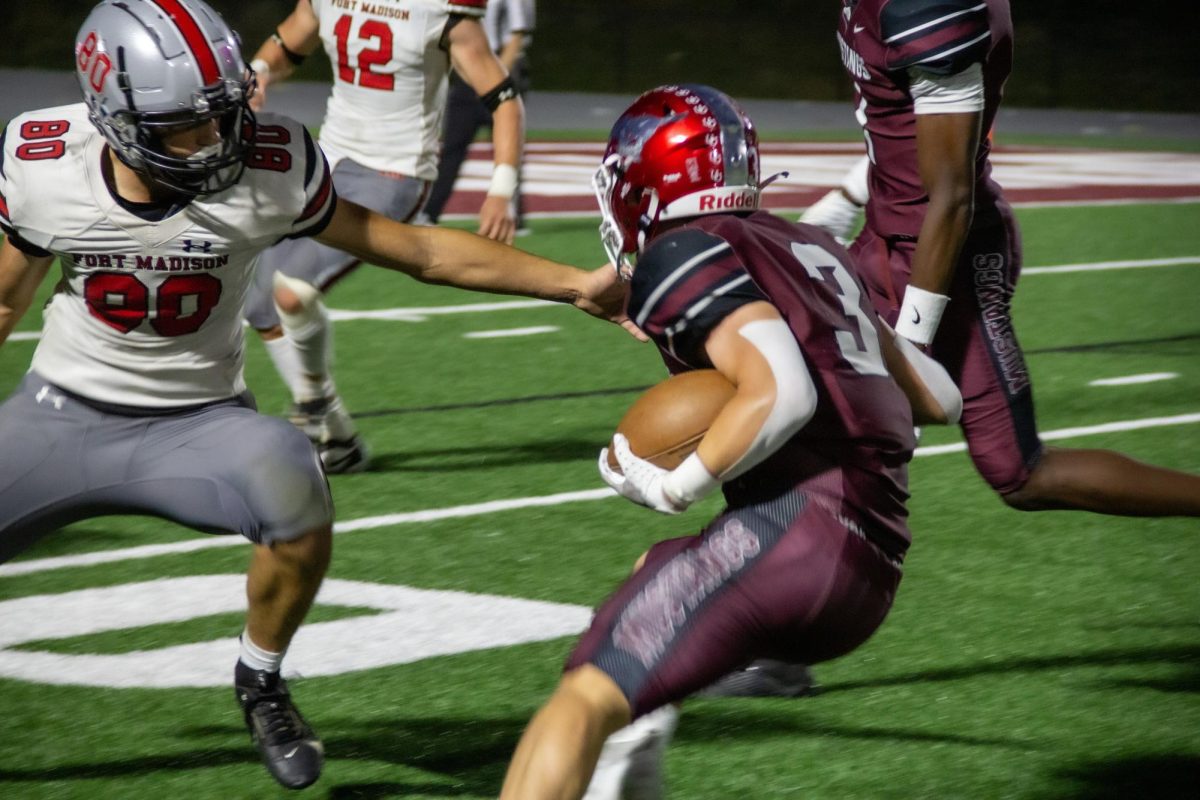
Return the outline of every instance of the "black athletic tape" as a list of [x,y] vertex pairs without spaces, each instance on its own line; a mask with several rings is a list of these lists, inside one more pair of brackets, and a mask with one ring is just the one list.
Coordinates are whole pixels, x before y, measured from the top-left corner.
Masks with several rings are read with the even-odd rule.
[[489,111],[493,112],[503,103],[517,98],[519,93],[513,81],[511,76],[507,76],[501,83],[485,94],[480,96],[481,101]]

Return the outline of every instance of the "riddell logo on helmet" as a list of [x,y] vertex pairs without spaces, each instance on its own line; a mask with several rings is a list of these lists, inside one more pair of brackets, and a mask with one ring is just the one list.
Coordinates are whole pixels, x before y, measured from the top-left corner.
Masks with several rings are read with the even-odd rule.
[[757,204],[756,194],[752,191],[748,190],[744,192],[725,194],[702,194],[698,200],[698,208],[700,212],[711,211],[746,209],[755,208]]

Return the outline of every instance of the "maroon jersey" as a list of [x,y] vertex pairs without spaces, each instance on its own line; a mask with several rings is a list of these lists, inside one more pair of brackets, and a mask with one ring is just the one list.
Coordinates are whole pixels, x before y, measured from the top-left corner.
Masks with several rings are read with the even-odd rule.
[[[871,161],[867,226],[885,238],[896,236],[917,237],[928,199],[919,177],[916,148],[916,117],[909,89],[909,70],[914,68],[932,75],[951,76],[977,62],[983,65],[985,101],[981,130],[990,132],[1012,64],[1012,24],[1008,0],[844,0],[837,36],[843,62],[855,85],[857,116],[864,129]],[[983,136],[976,157],[976,220],[994,220],[996,206],[1002,202],[1000,186],[990,179],[990,142]]]
[[876,315],[848,254],[829,235],[814,227],[788,222],[762,211],[746,217],[723,215],[699,217],[654,239],[639,259],[632,279],[629,316],[657,343],[671,372],[712,367],[704,349],[708,335],[721,321],[740,306],[763,299],[775,306],[789,325],[803,353],[819,396],[814,418],[775,454],[724,486],[730,505],[757,501],[797,487],[839,498],[852,522],[887,539],[888,550],[903,552],[910,539],[906,527],[907,467],[914,445],[910,405],[888,373],[880,355]]

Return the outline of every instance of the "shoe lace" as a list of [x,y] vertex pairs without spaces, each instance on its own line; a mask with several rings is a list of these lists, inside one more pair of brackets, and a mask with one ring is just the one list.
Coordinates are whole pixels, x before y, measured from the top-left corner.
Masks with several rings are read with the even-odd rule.
[[251,711],[259,720],[263,738],[270,743],[279,743],[301,738],[305,735],[304,724],[298,712],[291,703],[289,698],[286,694],[262,695]]

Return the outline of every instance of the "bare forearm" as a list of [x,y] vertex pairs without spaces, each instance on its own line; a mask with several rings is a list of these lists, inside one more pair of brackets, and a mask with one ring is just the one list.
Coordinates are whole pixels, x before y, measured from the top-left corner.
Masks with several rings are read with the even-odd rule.
[[5,342],[32,302],[36,290],[52,262],[52,258],[36,258],[25,256],[6,242],[0,248],[0,344]]
[[451,228],[409,226],[366,211],[341,201],[334,220],[319,239],[328,244],[355,254],[367,262],[405,273],[422,282],[454,286],[466,289],[527,296],[570,303],[574,303],[585,287],[587,272],[541,258],[465,231]]
[[493,130],[494,164],[520,165],[524,138],[524,109],[522,100],[517,97],[499,105],[493,113]]
[[446,228],[428,228],[425,233],[430,237],[428,249],[429,261],[420,279],[427,282],[452,285],[467,289],[522,295],[572,304],[579,298],[587,272],[542,258],[465,231]]
[[285,80],[293,74],[295,67],[291,57],[304,57],[312,53],[319,46],[319,23],[308,0],[301,0],[290,15],[281,22],[274,34],[265,41],[256,52],[251,62],[259,73],[259,85],[263,87]]
[[773,408],[775,396],[773,387],[761,394],[741,391],[725,405],[709,429],[697,450],[701,460],[709,471],[716,476],[723,476],[742,460],[752,447],[759,432],[763,427]]
[[958,257],[967,236],[973,216],[973,199],[969,193],[964,196],[960,194],[947,198],[932,198],[922,225],[912,265],[910,284],[922,289],[939,294],[948,294]]

